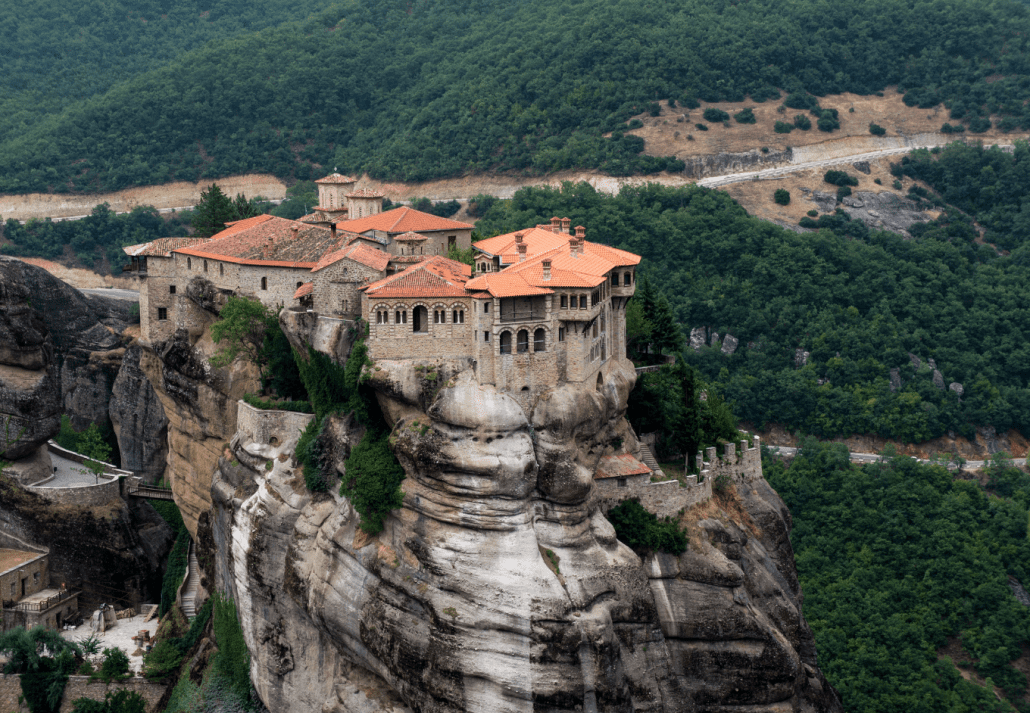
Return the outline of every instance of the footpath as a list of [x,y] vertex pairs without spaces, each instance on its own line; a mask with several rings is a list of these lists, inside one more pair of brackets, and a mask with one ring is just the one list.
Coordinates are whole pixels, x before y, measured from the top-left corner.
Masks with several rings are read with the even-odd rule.
[[[849,452],[851,462],[856,463],[870,463],[879,461],[886,458],[880,454],[860,453]],[[770,451],[777,455],[792,457],[797,455],[798,449],[793,447],[779,446],[768,445]],[[981,460],[968,460],[963,464],[962,469],[977,470],[984,468],[989,461]],[[1015,466],[1026,467],[1027,463],[1027,458],[1012,458],[1011,461]],[[932,463],[927,459],[916,459],[921,463]]]

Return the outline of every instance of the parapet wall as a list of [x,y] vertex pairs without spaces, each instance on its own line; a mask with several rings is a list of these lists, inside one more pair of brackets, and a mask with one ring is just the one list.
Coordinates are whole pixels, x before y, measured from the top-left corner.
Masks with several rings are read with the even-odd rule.
[[238,403],[236,435],[234,441],[256,455],[260,453],[266,457],[272,457],[287,449],[291,451],[299,439],[300,435],[314,417],[312,414],[280,410],[267,410],[255,408],[241,399]]
[[[124,690],[136,692],[146,700],[146,713],[154,713],[157,705],[165,692],[166,686],[154,683],[142,678],[135,678],[109,684],[99,681],[95,681],[86,676],[70,676],[66,685],[60,708],[58,713],[70,713],[73,708],[73,702],[81,697],[103,702],[106,694]],[[29,709],[22,699],[20,675],[8,675],[0,674],[0,711],[7,713],[29,713]]]
[[734,483],[748,483],[763,477],[759,436],[753,436],[754,445],[749,448],[747,442],[724,444],[722,456],[717,455],[717,447],[710,447],[695,456],[695,464],[700,468],[700,475],[687,475],[685,486],[678,480],[656,482],[630,483],[625,487],[600,490],[595,486],[595,497],[602,510],[606,512],[620,502],[630,499],[638,499],[642,506],[650,512],[660,517],[675,517],[679,512],[712,499],[713,485],[719,476],[729,476]]
[[27,487],[26,490],[40,496],[49,501],[64,504],[80,506],[96,506],[106,504],[122,497],[122,479],[121,477],[94,485],[85,485],[74,487],[60,487],[34,486]]

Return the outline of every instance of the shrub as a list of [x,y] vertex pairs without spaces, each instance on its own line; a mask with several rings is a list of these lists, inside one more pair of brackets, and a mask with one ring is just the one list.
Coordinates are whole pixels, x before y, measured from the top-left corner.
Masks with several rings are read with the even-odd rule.
[[895,190],[902,190],[902,184],[900,180],[897,180],[893,181],[892,186]]
[[700,103],[693,95],[686,94],[681,97],[680,102],[682,105],[688,109],[696,109],[700,107]]
[[708,131],[708,128],[706,124],[700,123],[696,123],[695,126],[698,130],[703,131]]
[[403,505],[403,493],[399,487],[406,474],[391,450],[387,434],[369,429],[359,444],[353,448],[345,463],[346,480],[341,486],[341,494],[349,497],[355,509],[361,516],[361,529],[369,534],[377,534],[383,530],[385,514]]
[[813,96],[803,92],[796,92],[789,95],[784,102],[784,106],[794,109],[805,110],[812,110],[818,108],[818,100]]
[[774,125],[774,129],[775,133],[782,134],[786,134],[791,132],[795,128],[793,124],[788,123],[780,121],[776,121]]
[[227,681],[232,691],[243,701],[249,701],[251,687],[249,671],[250,655],[238,620],[235,602],[216,592],[212,597],[214,608],[213,628],[218,650],[213,659],[213,672]]
[[776,204],[783,205],[788,205],[791,199],[789,191],[785,189],[777,189],[774,193],[774,200]]
[[668,101],[668,105],[671,109],[676,107],[676,100],[673,98],[669,98]]
[[815,217],[818,215],[818,211],[816,209],[812,209],[808,211],[807,210],[807,215],[811,217]]
[[794,126],[801,130],[806,131],[811,129],[812,124],[810,119],[806,115],[802,114],[797,114],[793,120]]
[[752,108],[748,107],[733,115],[734,120],[738,123],[745,124],[755,124],[757,120],[753,112]]
[[704,110],[703,117],[706,121],[713,123],[720,123],[729,120],[730,116],[728,113],[720,109],[713,107],[709,107]]
[[840,201],[844,198],[852,194],[852,190],[850,186],[840,186],[837,190],[837,200]]
[[712,488],[714,493],[721,495],[728,493],[732,485],[732,479],[727,473],[721,473],[713,478]]
[[495,196],[484,194],[478,194],[469,199],[467,211],[470,216],[475,218],[482,217],[498,200]]
[[175,594],[186,573],[187,565],[188,550],[190,539],[189,532],[184,527],[179,532],[177,538],[169,555],[165,574],[162,583],[161,600],[158,614],[163,617],[175,602]]
[[764,154],[769,152],[769,148],[766,146],[764,146],[760,149],[763,154]]
[[682,554],[687,548],[687,539],[685,532],[670,517],[660,520],[641,505],[638,500],[632,499],[623,502],[609,511],[607,517],[615,529],[618,539],[636,551],[640,552],[651,551],[661,551],[676,555]]
[[177,670],[182,661],[183,654],[172,640],[167,639],[159,642],[144,658],[144,677],[153,680],[162,680]]
[[824,175],[824,181],[833,185],[840,186],[856,186],[860,183],[857,178],[851,176],[845,172],[840,170],[829,170]]
[[941,132],[946,134],[957,133],[961,133],[965,131],[965,127],[960,124],[956,125],[952,125],[948,123],[944,123],[941,128]]
[[652,102],[647,105],[647,110],[650,116],[655,117],[660,115],[660,104],[656,102]]
[[869,132],[873,135],[881,136],[886,134],[886,129],[878,124],[870,122],[869,127]]
[[145,713],[147,702],[140,694],[133,691],[122,690],[114,693],[108,692],[104,701],[97,701],[86,698],[80,698],[73,701],[72,713]]
[[818,116],[817,126],[820,131],[829,132],[840,128],[838,113],[836,109],[829,109],[816,112],[812,112]]
[[256,408],[264,410],[279,410],[306,413],[314,413],[310,403],[306,401],[281,401],[277,402],[263,399],[253,394],[245,394],[242,399],[248,404]]
[[799,226],[810,229],[818,229],[819,225],[817,221],[810,217],[805,216],[801,218],[799,222]]
[[752,102],[761,103],[769,99],[778,99],[781,95],[780,91],[772,87],[764,87],[754,92],[750,95]]
[[627,127],[630,130],[638,129],[643,127],[643,121],[637,118],[633,118],[635,119],[630,120]]
[[982,133],[988,131],[991,127],[991,123],[989,119],[990,118],[977,116],[970,119],[968,129],[972,133]]
[[127,655],[120,648],[112,647],[104,650],[103,654],[104,658],[99,671],[95,675],[97,678],[108,681],[126,676],[129,672],[129,660]]
[[882,183],[881,179],[877,178],[875,180],[874,178],[874,183],[878,185],[882,185]]

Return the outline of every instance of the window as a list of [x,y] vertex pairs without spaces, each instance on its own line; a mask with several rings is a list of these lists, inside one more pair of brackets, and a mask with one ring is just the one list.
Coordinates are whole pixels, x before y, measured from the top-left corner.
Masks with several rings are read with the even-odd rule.
[[38,571],[33,573],[33,580],[34,584],[38,584],[39,582],[39,573]]
[[158,320],[167,320],[167,308],[161,307],[158,310]]
[[627,272],[623,274],[623,284],[627,286],[631,284],[631,273]]
[[560,307],[563,309],[567,308],[568,304],[568,298],[566,295],[562,295],[560,299]]
[[542,328],[538,328],[534,333],[534,352],[544,352],[546,348],[546,331]]
[[517,335],[517,353],[526,353],[529,349],[529,335],[527,330],[520,330]]
[[490,304],[489,302],[484,302],[484,313],[489,313],[490,309],[489,310]]
[[208,271],[208,264],[207,260],[204,260],[203,263],[203,270],[206,274]]
[[626,478],[618,478],[617,481],[617,486],[620,487],[627,487],[627,482]]
[[379,325],[383,324],[383,312],[381,311],[377,311],[376,314],[376,324]]
[[610,277],[611,285],[614,286],[618,286],[618,274],[613,272]]
[[447,241],[448,247],[448,251],[453,248],[456,248],[456,236],[448,236]]
[[11,596],[13,599],[16,595],[16,583],[12,581],[10,589],[11,589]]
[[407,310],[403,311],[395,311],[395,324],[407,324]]
[[595,320],[592,326],[592,337],[595,338],[598,336],[598,324],[596,320]]
[[596,384],[596,388],[599,392],[602,389],[603,385],[603,380],[602,376],[599,372],[598,374]]
[[559,327],[559,331],[558,340],[559,342],[563,342],[565,338],[565,328],[563,327]]
[[434,317],[433,324],[439,324],[444,323],[445,319],[444,318],[444,312],[438,310],[434,310]]
[[484,342],[489,342],[490,340],[490,333],[489,331],[485,331],[483,332],[484,338]]
[[299,281],[296,283],[296,287],[299,288],[303,285],[303,282]]
[[169,294],[176,294],[176,286],[174,285],[169,285]]
[[507,331],[501,333],[500,346],[500,354],[511,354],[511,333]]
[[456,324],[464,324],[464,310],[454,310],[452,313],[452,322]]
[[219,263],[219,270],[220,276],[224,276],[224,264]]
[[428,333],[428,311],[426,307],[422,306],[416,306],[413,311],[413,318],[412,322],[413,326],[413,332],[418,333]]
[[580,297],[580,309],[583,310],[587,309],[587,297],[584,295]]
[[188,257],[187,260],[187,270],[190,270],[191,268],[191,258]]
[[262,277],[261,280],[261,290],[267,290],[267,277]]

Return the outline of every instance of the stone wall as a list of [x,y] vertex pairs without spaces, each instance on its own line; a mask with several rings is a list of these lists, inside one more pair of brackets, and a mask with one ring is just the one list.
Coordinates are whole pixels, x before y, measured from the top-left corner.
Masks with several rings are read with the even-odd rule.
[[241,399],[238,403],[236,438],[242,444],[249,446],[248,451],[267,446],[271,458],[271,453],[293,448],[303,431],[314,417],[313,414],[279,410],[267,410],[255,408]]
[[95,485],[87,485],[75,487],[63,487],[31,486],[25,489],[49,501],[61,504],[73,505],[81,507],[90,507],[103,505],[121,498],[122,477],[117,477],[112,480]]
[[362,294],[358,288],[384,277],[386,273],[349,259],[345,258],[312,274],[314,309],[317,313],[325,315],[357,315],[361,313],[361,302]]
[[[92,681],[87,676],[71,676],[67,682],[59,713],[70,713],[73,708],[73,702],[80,698],[103,701],[107,692],[113,693],[124,690],[135,691],[147,701],[146,713],[155,713],[156,707],[166,690],[166,685],[153,683],[141,678],[135,678],[120,682],[106,684],[100,681]],[[0,674],[0,710],[4,713],[29,713],[28,706],[18,700],[22,697],[20,676]]]
[[748,448],[747,441],[736,444],[725,444],[723,456],[718,456],[716,447],[708,447],[704,454],[698,453],[695,457],[695,463],[700,466],[700,475],[687,475],[685,487],[677,480],[657,482],[627,483],[626,487],[595,487],[593,495],[604,512],[626,499],[637,498],[645,509],[660,517],[675,517],[680,511],[711,499],[713,485],[717,477],[724,475],[729,476],[734,483],[749,483],[762,478],[762,469],[759,436],[754,436],[754,446]]

